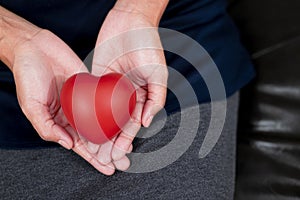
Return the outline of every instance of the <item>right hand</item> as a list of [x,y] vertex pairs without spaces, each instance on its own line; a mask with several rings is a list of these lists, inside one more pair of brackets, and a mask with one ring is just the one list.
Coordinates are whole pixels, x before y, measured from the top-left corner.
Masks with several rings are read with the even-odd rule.
[[40,28],[0,6],[0,59],[10,68],[13,73],[16,85],[17,94],[20,106],[26,116],[43,140],[57,142],[68,149],[72,149],[79,155],[85,159],[99,171],[106,175],[110,175],[114,173],[115,167],[121,170],[129,167],[129,161],[126,156],[117,162],[102,163],[97,152],[91,151],[86,140],[78,135],[78,134],[70,125],[67,121],[62,111],[59,99],[61,88],[66,79],[76,73],[88,71],[82,62],[78,57],[64,42],[51,32]]
[[42,139],[59,143],[67,149],[71,149],[86,160],[98,170],[104,174],[109,175],[114,173],[115,167],[121,170],[129,166],[129,161],[126,156],[118,162],[112,163],[113,162],[102,164],[98,154],[89,150],[87,141],[78,135],[78,134],[70,125],[67,121],[62,111],[59,99],[61,88],[66,79],[76,73],[88,71],[82,62],[74,52],[60,39],[55,35],[49,31],[43,30],[0,6],[0,59],[10,68],[13,73],[16,86],[16,90],[19,103],[22,110]]
[[12,69],[16,85],[18,99],[22,110],[42,139],[49,141],[57,142],[68,149],[73,149],[75,152],[86,160],[98,170],[104,174],[109,175],[113,174],[115,169],[112,163],[104,165],[99,162],[96,154],[91,153],[86,147],[86,141],[79,137],[76,132],[67,121],[62,111],[59,99],[59,94],[62,86],[65,80],[72,75],[79,72],[88,72],[81,61],[69,47],[51,32],[44,30],[40,30],[32,39],[24,42],[15,47],[14,52],[14,61]]

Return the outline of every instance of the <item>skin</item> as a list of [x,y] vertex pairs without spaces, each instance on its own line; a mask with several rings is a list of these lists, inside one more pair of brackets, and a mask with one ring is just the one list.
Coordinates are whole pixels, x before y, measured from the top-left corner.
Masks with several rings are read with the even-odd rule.
[[[71,149],[102,173],[106,175],[112,175],[116,169],[124,171],[129,167],[130,162],[126,154],[132,151],[132,141],[142,125],[148,128],[153,117],[165,104],[167,78],[168,74],[162,49],[139,50],[126,54],[110,62],[116,49],[126,49],[125,42],[121,41],[114,43],[113,47],[102,50],[101,45],[111,38],[124,32],[140,28],[157,27],[168,2],[164,0],[160,1],[153,0],[118,0],[114,7],[107,16],[98,35],[93,62],[92,74],[99,75],[112,72],[126,73],[130,72],[129,77],[137,88],[137,105],[133,117],[116,138],[102,145],[96,145],[87,141],[78,135],[68,123],[62,111],[59,100],[59,92],[65,80],[76,73],[87,72],[86,67],[74,52],[59,38],[49,31],[36,26],[0,6],[0,58],[9,68],[12,72],[15,80],[18,100],[22,110],[42,139],[49,141],[57,142],[67,149]],[[136,42],[143,47],[143,41],[150,41],[151,45],[161,49],[161,43],[156,31],[147,34],[147,40],[142,36],[143,40],[138,37],[134,40],[129,40],[129,45]]]

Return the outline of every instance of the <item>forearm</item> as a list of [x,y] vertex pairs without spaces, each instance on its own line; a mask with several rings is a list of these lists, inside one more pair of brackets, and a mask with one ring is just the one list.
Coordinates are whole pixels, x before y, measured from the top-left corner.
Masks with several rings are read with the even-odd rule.
[[16,15],[11,12],[0,6],[0,60],[6,64],[11,70],[14,62],[14,50],[16,46],[20,43],[30,39],[31,38],[40,30],[37,26],[34,25],[22,18]]
[[169,1],[170,0],[118,0],[115,5],[114,8],[115,9],[121,10],[129,12],[134,12],[141,13],[145,16],[150,20],[152,21],[153,25],[158,26],[160,20],[166,8]]

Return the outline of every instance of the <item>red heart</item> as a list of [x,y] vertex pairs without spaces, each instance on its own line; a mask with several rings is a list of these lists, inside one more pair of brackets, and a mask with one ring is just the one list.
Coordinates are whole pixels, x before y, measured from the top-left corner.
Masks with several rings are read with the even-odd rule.
[[128,122],[136,104],[136,95],[135,88],[127,77],[117,73],[107,74],[101,77],[97,77],[87,73],[80,73],[74,75],[67,80],[62,87],[60,99],[62,108],[65,115],[70,124],[77,132],[88,140],[96,144],[102,144],[113,138],[115,135],[119,134],[124,125]]

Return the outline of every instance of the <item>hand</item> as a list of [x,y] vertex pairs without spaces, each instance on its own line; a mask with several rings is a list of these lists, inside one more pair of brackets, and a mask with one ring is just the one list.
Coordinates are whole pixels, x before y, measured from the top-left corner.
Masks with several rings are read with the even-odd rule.
[[67,121],[60,106],[59,95],[60,90],[65,80],[72,75],[79,72],[88,72],[81,61],[65,43],[49,31],[44,30],[40,30],[30,39],[17,44],[14,49],[14,58],[12,70],[15,80],[19,103],[23,111],[34,127],[42,139],[49,141],[57,142],[68,149],[73,149],[75,152],[86,160],[98,170],[104,174],[109,175],[114,174],[115,168],[112,163],[101,164],[97,155],[87,150],[86,145],[87,142],[79,136]]
[[112,141],[100,146],[90,144],[95,150],[99,152],[99,157],[103,163],[107,163],[124,159],[127,152],[131,150],[132,141],[142,125],[148,128],[154,116],[165,105],[168,72],[166,66],[165,59],[159,36],[157,30],[157,19],[153,20],[149,18],[145,15],[136,11],[133,12],[121,10],[117,8],[113,8],[109,13],[104,22],[99,33],[96,45],[93,62],[92,73],[99,76],[112,72],[116,72],[126,74],[134,84],[137,89],[137,103],[136,108],[129,123],[123,128],[121,133]]

